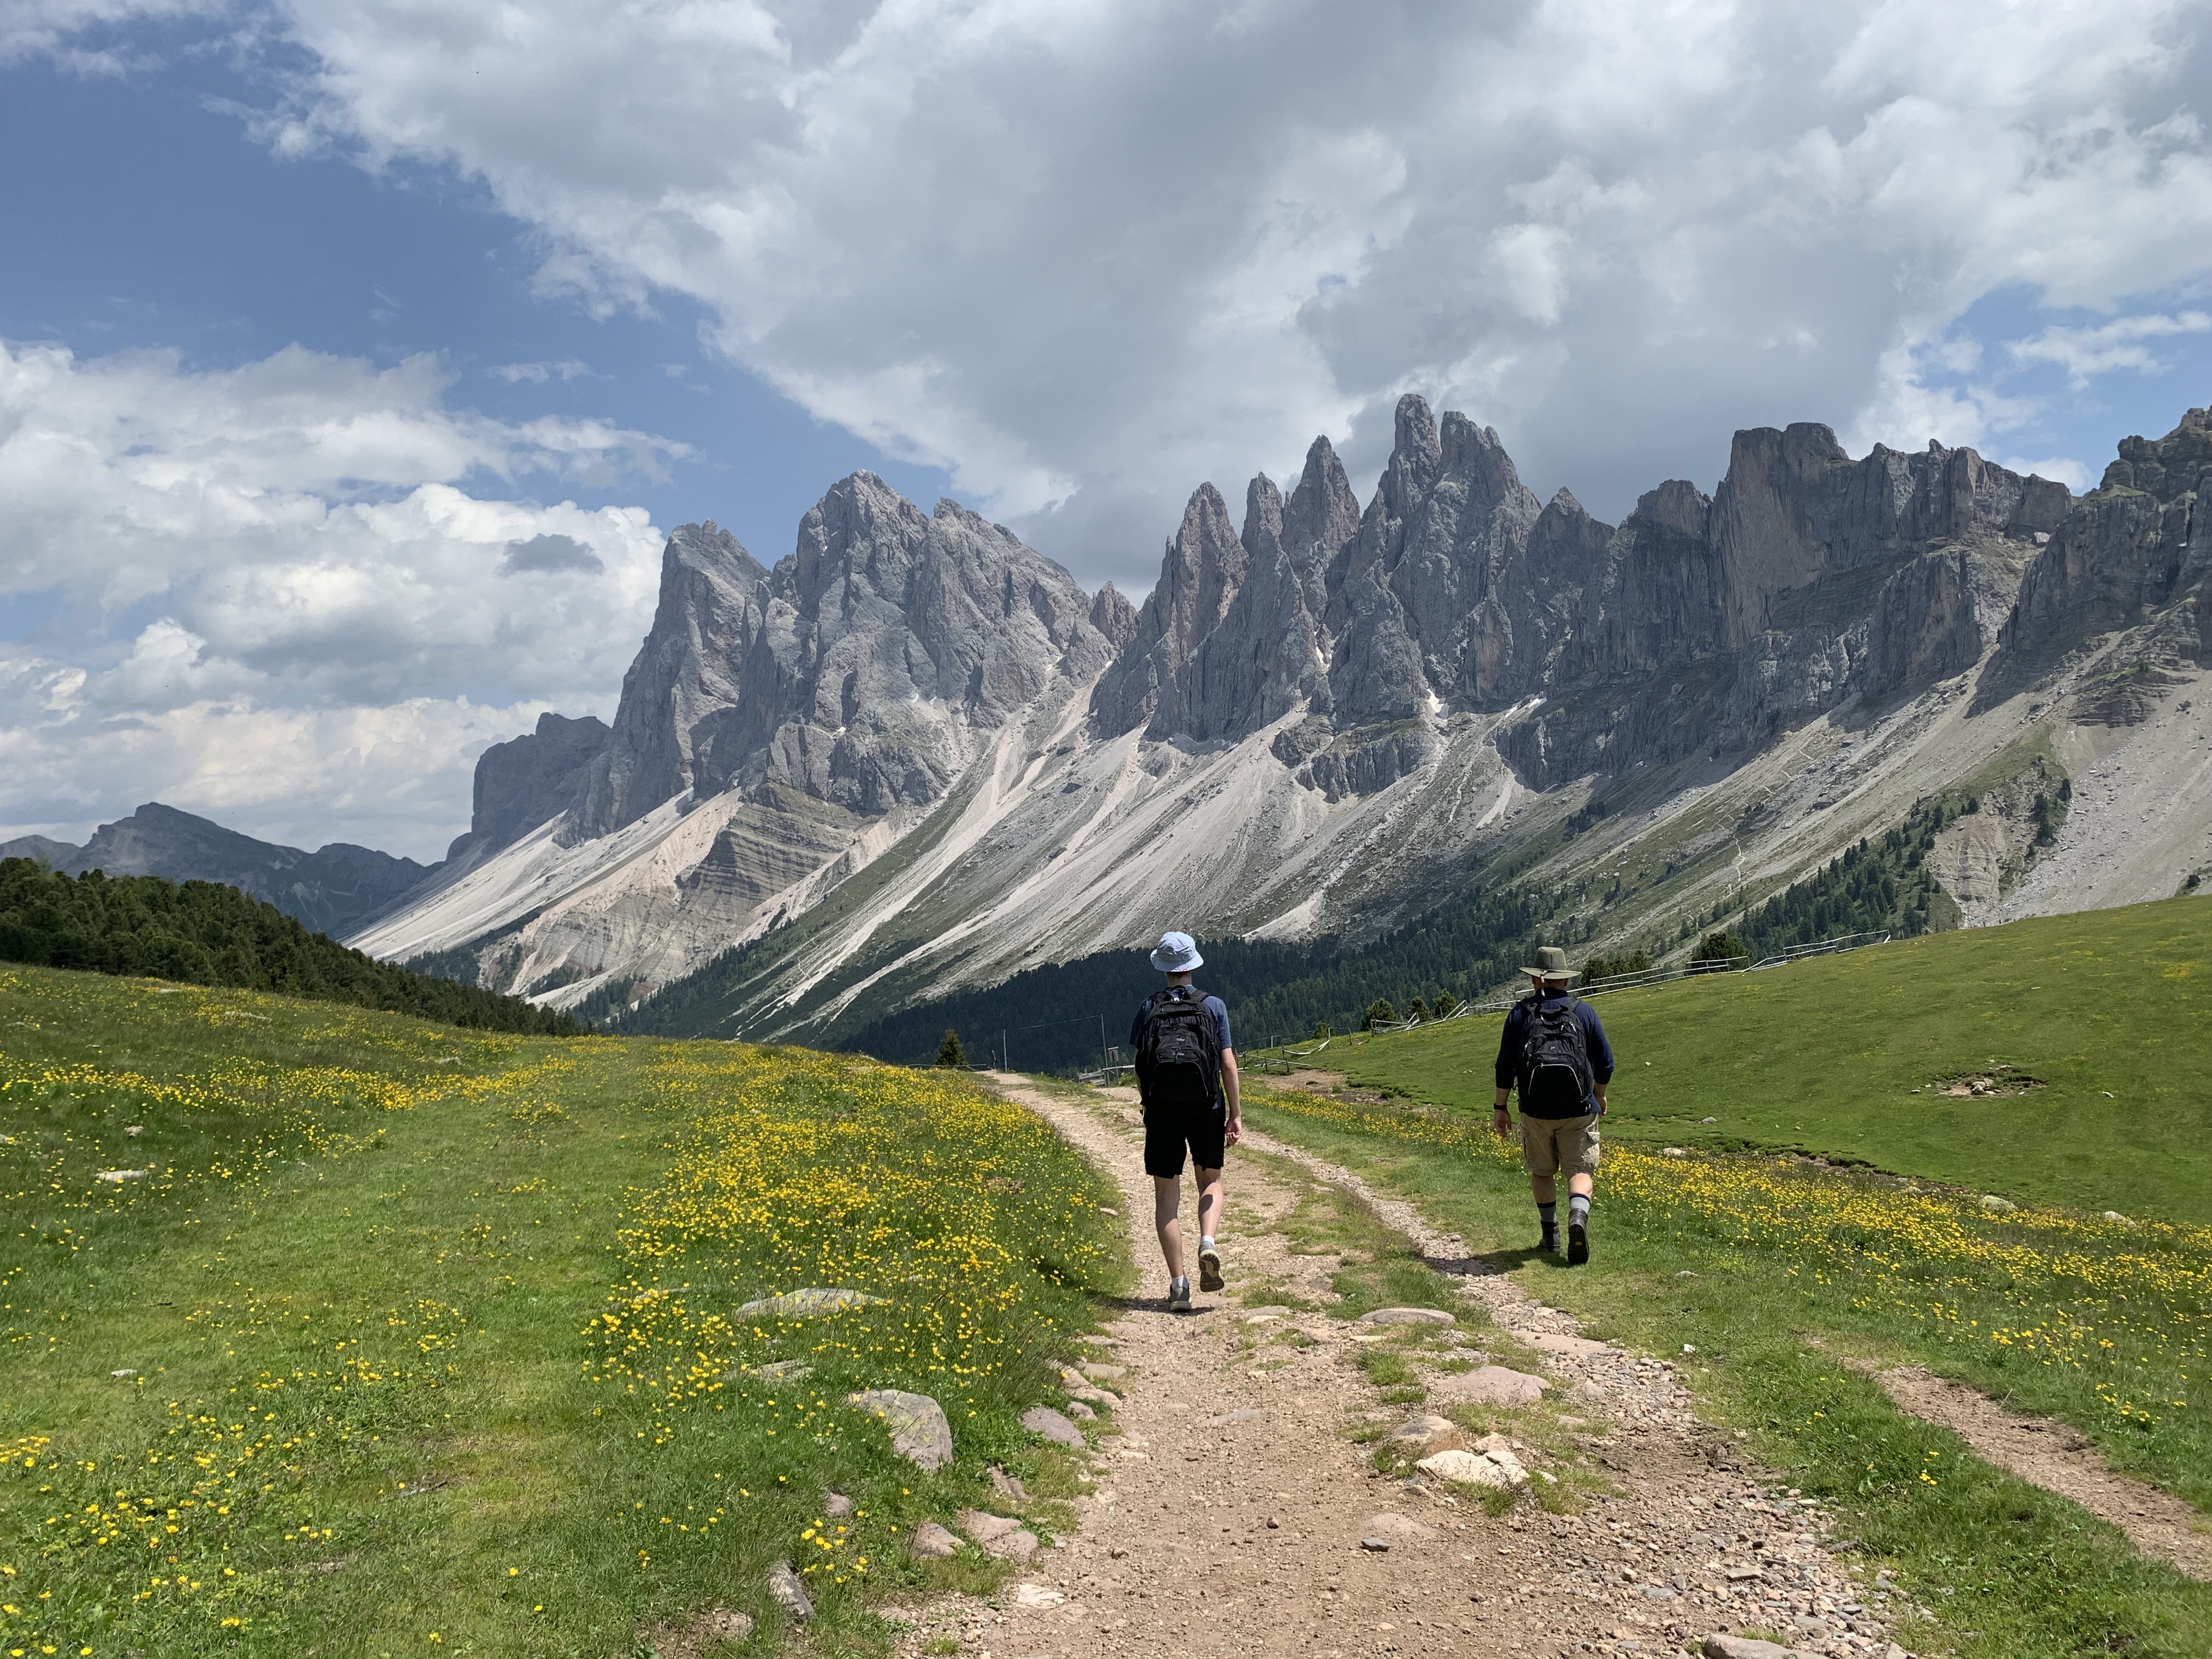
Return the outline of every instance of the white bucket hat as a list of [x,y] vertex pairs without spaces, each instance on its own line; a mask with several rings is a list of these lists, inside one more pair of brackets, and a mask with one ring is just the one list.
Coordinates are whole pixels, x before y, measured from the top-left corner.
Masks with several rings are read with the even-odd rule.
[[1192,936],[1182,932],[1170,931],[1163,934],[1150,956],[1151,963],[1156,969],[1170,974],[1194,970],[1203,964],[1203,959]]

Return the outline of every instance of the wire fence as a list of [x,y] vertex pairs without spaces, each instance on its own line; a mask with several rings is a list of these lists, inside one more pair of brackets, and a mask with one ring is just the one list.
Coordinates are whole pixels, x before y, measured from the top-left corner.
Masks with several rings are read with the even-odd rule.
[[[1601,976],[1577,987],[1577,994],[1585,1000],[1617,992],[1711,975],[1766,970],[1817,957],[1890,942],[1894,936],[1892,931],[1859,933],[1794,946],[1756,960],[1747,956],[1713,958]],[[1365,1029],[1371,1033],[1397,1033],[1479,1015],[1504,1012],[1524,994],[1517,989],[1510,994],[1483,1001],[1456,1004],[1449,1012],[1401,1021],[1378,1021]],[[1126,1079],[1134,1070],[1133,1064],[1120,1061],[1118,1050],[1107,1050],[1107,1061],[1097,1069],[1079,1074],[1085,1082],[1113,1083]],[[1258,1051],[1281,1058],[1303,1059],[1323,1053],[1336,1038],[1334,1035],[1311,1040],[1306,1047],[1285,1047],[1279,1040]]]
[[[1748,956],[1714,958],[1602,976],[1577,987],[1577,994],[1585,1000],[1617,992],[1713,975],[1751,972],[1786,966],[1796,962],[1890,942],[1893,933],[1884,931],[1856,933],[1791,947],[1755,961]],[[1483,1001],[1458,1004],[1447,1013],[1393,1022],[1378,1021],[1365,1029],[1370,1032],[1400,1032],[1478,1015],[1506,1012],[1525,994],[1518,989],[1508,995]],[[1305,1058],[1322,1052],[1335,1037],[1313,1039],[1309,1047],[1287,1048],[1277,1044],[1266,1052],[1289,1058]]]

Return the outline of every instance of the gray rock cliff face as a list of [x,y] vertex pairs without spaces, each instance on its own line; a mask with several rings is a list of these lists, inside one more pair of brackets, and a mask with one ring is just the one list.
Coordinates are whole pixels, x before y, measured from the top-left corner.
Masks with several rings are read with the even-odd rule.
[[1398,404],[1393,453],[1363,513],[1326,441],[1317,441],[1289,502],[1264,476],[1249,489],[1243,531],[1231,535],[1225,505],[1210,485],[1195,494],[1133,636],[1100,684],[1091,710],[1099,731],[1232,742],[1304,708],[1306,722],[1277,739],[1277,757],[1332,797],[1385,787],[1434,749],[1406,728],[1462,711],[1502,713],[1540,696],[1547,706],[1499,741],[1534,785],[1601,768],[1626,744],[1654,762],[1742,750],[1855,695],[1879,696],[1963,672],[1995,643],[2033,542],[2063,520],[2071,503],[2063,486],[2009,472],[1964,449],[1848,456],[1826,426],[1739,432],[1727,474],[1713,497],[1680,480],[1650,491],[1618,529],[1593,519],[1565,489],[1540,507],[1492,430],[1407,396]]
[[[659,611],[601,751],[589,726],[550,727],[484,757],[477,830],[511,836],[581,769],[558,844],[515,844],[424,889],[360,937],[390,956],[496,938],[498,981],[561,1006],[630,1006],[718,961],[716,1032],[831,1034],[927,998],[1181,924],[1285,939],[1395,926],[1482,867],[1519,870],[1598,933],[1661,939],[1717,905],[1785,882],[2008,752],[2039,723],[2063,746],[2086,724],[2141,724],[2184,697],[2212,638],[2212,516],[2196,510],[2212,464],[2212,426],[2196,410],[2166,440],[2133,440],[2089,498],[1942,446],[1851,457],[1817,424],[1739,433],[1717,487],[1661,483],[1617,526],[1595,520],[1564,489],[1540,501],[1490,428],[1409,398],[1397,406],[1392,455],[1363,506],[1328,441],[1315,441],[1294,488],[1253,478],[1240,515],[1212,484],[1194,492],[1140,610],[1109,588],[1092,597],[1005,531],[948,502],[927,514],[865,473],[841,482],[805,517],[793,555],[767,571],[709,525],[671,538]],[[2124,879],[2142,897],[2202,862],[2185,823]],[[2029,675],[2042,701],[2002,690],[2007,664]]]
[[971,733],[992,732],[1032,704],[1055,678],[1087,678],[1110,660],[1114,648],[1090,617],[1097,606],[1065,572],[1002,528],[948,501],[927,516],[871,473],[858,472],[833,487],[802,520],[794,552],[767,572],[713,524],[684,527],[670,538],[656,620],[626,684],[611,736],[571,810],[577,836],[604,836],[688,790],[699,800],[735,787],[782,799],[795,793],[862,818],[939,799],[969,758]]
[[2179,606],[2160,633],[2166,651],[2200,664],[2212,661],[2212,515],[2203,505],[2212,493],[2212,410],[2194,408],[2163,440],[2126,439],[2099,484],[2057,526],[2021,578],[2016,609],[2003,628],[1997,670],[2008,681],[2038,672],[2094,635],[2145,623],[2164,607]]
[[592,716],[571,719],[548,712],[540,715],[533,732],[489,748],[478,759],[474,774],[471,828],[448,848],[447,864],[482,857],[504,848],[566,810],[586,783],[593,767],[607,749],[612,733],[606,723]]
[[765,626],[765,571],[730,534],[710,521],[676,530],[665,547],[655,617],[635,661],[627,672],[610,740],[592,764],[571,810],[572,833],[580,840],[601,836],[630,823],[692,785],[696,728],[709,715],[734,705],[741,696],[739,674]]

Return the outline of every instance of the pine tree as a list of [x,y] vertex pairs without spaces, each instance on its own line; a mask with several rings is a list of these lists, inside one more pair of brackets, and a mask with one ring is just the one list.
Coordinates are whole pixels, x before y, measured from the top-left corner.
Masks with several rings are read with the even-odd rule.
[[938,1054],[937,1063],[941,1067],[963,1070],[968,1069],[968,1062],[963,1046],[957,1030],[949,1027],[945,1031]]
[[1378,999],[1368,1007],[1364,1019],[1363,1029],[1371,1030],[1379,1024],[1397,1023],[1398,1018],[1394,1005],[1386,999]]
[[1409,1006],[1407,1018],[1418,1021],[1425,1021],[1430,1018],[1430,1012],[1426,1004],[1421,995],[1416,994]]

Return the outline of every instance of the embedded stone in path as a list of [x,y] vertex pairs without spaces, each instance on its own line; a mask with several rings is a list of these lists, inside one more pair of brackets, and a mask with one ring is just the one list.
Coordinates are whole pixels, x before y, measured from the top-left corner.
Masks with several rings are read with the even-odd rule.
[[1256,1408],[1239,1408],[1203,1421],[1203,1427],[1218,1428],[1262,1420],[1267,1413]]
[[1098,1361],[1087,1361],[1080,1362],[1080,1370],[1093,1381],[1102,1382],[1122,1378],[1127,1375],[1127,1368],[1121,1364]]
[[795,1619],[803,1620],[812,1617],[815,1610],[800,1579],[787,1561],[779,1559],[769,1568],[766,1584],[771,1598]]
[[1541,1353],[1584,1358],[1610,1352],[1606,1343],[1577,1336],[1550,1332],[1516,1333],[1521,1340]]
[[961,1541],[953,1533],[935,1522],[927,1522],[915,1529],[909,1544],[910,1552],[916,1556],[932,1559],[945,1559],[956,1555]]
[[988,1477],[996,1494],[1004,1501],[1019,1506],[1025,1506],[1030,1500],[1024,1482],[1000,1466],[994,1465],[988,1471]]
[[1014,1599],[1017,1605],[1026,1609],[1041,1610],[1058,1607],[1069,1600],[1066,1593],[1052,1587],[1031,1583],[1024,1583],[1017,1588]]
[[[1721,1633],[1708,1636],[1702,1647],[1705,1659],[1812,1659],[1811,1656],[1801,1654],[1799,1650],[1760,1639]],[[1899,1651],[1892,1644],[1891,1652]]]
[[961,1527],[986,1553],[1000,1559],[1026,1561],[1036,1553],[1040,1540],[1017,1519],[993,1515],[988,1512],[972,1510],[963,1512],[960,1517]]
[[1430,1394],[1440,1399],[1458,1403],[1507,1406],[1530,1404],[1540,1399],[1549,1385],[1546,1379],[1498,1365],[1485,1365],[1466,1373],[1441,1375],[1429,1382]]
[[1447,1327],[1457,1324],[1455,1316],[1445,1310],[1416,1307],[1393,1307],[1374,1310],[1360,1316],[1360,1322],[1370,1325],[1416,1325]]
[[851,1515],[855,1508],[854,1501],[849,1496],[833,1491],[825,1492],[823,1502],[823,1512],[828,1516],[841,1517]]
[[1363,1542],[1369,1538],[1382,1539],[1388,1544],[1412,1543],[1431,1540],[1437,1535],[1433,1529],[1401,1514],[1392,1512],[1381,1512],[1370,1516],[1362,1524]]
[[1024,1427],[1048,1441],[1074,1449],[1083,1449],[1085,1443],[1080,1431],[1067,1417],[1048,1407],[1038,1406],[1025,1411],[1019,1419]]
[[849,1403],[884,1422],[890,1429],[893,1449],[927,1472],[934,1472],[952,1460],[954,1447],[950,1425],[940,1405],[933,1397],[898,1389],[878,1389],[848,1395]]
[[1242,1316],[1243,1322],[1248,1324],[1261,1324],[1273,1322],[1288,1316],[1294,1311],[1286,1305],[1269,1304],[1248,1309]]
[[799,1319],[841,1311],[849,1308],[881,1304],[884,1299],[854,1289],[809,1287],[781,1293],[744,1304],[736,1310],[738,1316]]

